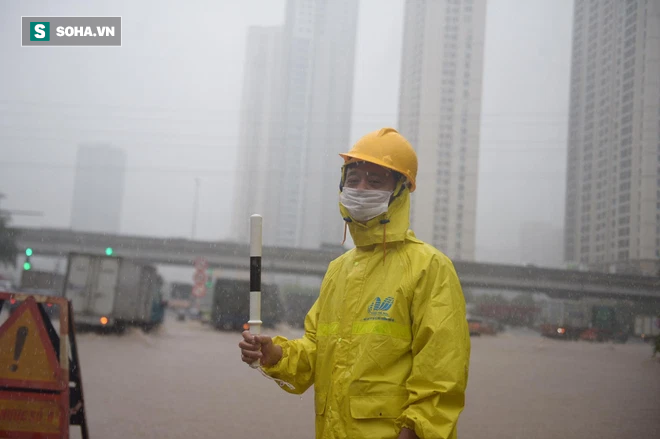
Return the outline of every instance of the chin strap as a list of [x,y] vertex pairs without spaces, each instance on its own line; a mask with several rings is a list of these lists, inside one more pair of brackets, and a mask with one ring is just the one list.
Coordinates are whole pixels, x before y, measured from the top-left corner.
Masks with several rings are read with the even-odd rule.
[[384,219],[380,220],[380,222],[383,226],[383,265],[385,264],[386,254],[386,227],[388,222],[389,224],[390,220],[388,219]]
[[349,217],[342,218],[345,222],[344,226],[343,239],[341,243],[341,245],[344,245],[347,235],[347,226],[349,222],[352,222],[352,219]]

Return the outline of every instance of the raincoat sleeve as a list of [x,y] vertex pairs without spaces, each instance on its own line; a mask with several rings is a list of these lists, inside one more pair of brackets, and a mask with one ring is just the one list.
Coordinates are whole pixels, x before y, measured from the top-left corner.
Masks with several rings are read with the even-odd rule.
[[316,343],[316,332],[318,317],[318,299],[306,315],[304,326],[305,328],[305,333],[303,337],[299,339],[291,340],[281,336],[277,336],[273,338],[273,342],[281,347],[283,355],[280,361],[273,366],[267,367],[263,367],[263,371],[268,375],[291,384],[295,387],[291,389],[287,386],[282,387],[286,392],[297,394],[302,394],[313,384],[317,350]]
[[455,437],[458,417],[464,407],[467,382],[470,351],[470,342],[465,309],[465,302],[459,280],[451,261],[447,257],[434,256],[418,278],[415,287],[411,307],[412,329],[413,338],[412,345],[413,360],[411,374],[406,383],[409,393],[407,406],[397,421],[400,426],[414,430],[418,437],[424,439],[448,438]]

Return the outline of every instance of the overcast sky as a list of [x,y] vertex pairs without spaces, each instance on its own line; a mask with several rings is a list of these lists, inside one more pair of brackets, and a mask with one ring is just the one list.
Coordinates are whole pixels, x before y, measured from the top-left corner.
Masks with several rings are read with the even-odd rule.
[[[154,1],[6,1],[0,2],[0,191],[6,195],[3,208],[44,211],[44,217],[15,217],[14,224],[22,226],[69,227],[77,145],[87,142],[104,142],[126,149],[128,158],[121,229],[126,234],[190,237],[195,176],[202,178],[197,236],[201,239],[227,239],[229,232],[239,124],[238,117],[247,26],[283,24],[285,0]],[[477,260],[520,263],[520,226],[527,222],[543,222],[558,228],[563,225],[572,0],[488,0],[477,223]],[[381,126],[396,126],[404,0],[361,0],[356,56],[352,140]],[[20,47],[20,16],[123,16],[123,46],[119,48]]]

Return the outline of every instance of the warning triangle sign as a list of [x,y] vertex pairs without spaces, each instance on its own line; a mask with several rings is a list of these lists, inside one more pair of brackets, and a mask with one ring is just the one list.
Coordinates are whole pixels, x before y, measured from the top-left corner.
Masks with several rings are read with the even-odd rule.
[[61,373],[59,363],[52,345],[45,328],[43,320],[34,298],[28,297],[22,305],[18,307],[0,328],[0,386],[23,388],[61,390],[65,384],[61,380]]

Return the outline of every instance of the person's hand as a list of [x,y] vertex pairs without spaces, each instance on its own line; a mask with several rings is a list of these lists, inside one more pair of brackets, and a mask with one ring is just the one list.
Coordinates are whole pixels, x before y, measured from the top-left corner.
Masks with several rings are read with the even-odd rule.
[[243,339],[238,345],[241,349],[241,357],[242,361],[248,364],[252,364],[259,359],[262,366],[272,366],[278,363],[282,357],[282,349],[280,346],[273,344],[271,337],[263,335],[254,335],[247,331],[242,332]]
[[398,437],[398,439],[418,439],[418,438],[414,431],[404,427],[405,428],[402,428],[400,433]]

